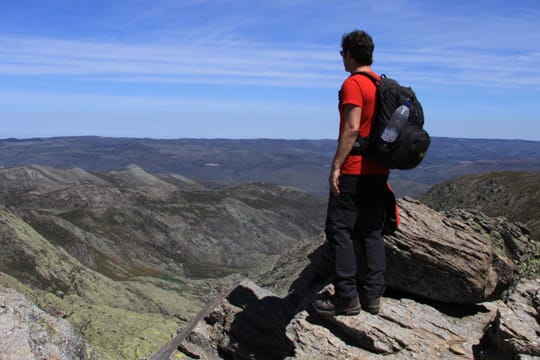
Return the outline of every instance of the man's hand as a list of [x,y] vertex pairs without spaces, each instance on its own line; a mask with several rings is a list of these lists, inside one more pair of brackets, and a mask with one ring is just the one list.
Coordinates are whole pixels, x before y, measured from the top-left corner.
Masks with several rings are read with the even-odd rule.
[[339,188],[339,184],[340,170],[339,168],[332,171],[329,178],[329,183],[331,191],[336,195],[339,195],[340,191]]
[[344,106],[343,114],[344,112],[344,123],[341,129],[338,144],[334,158],[332,162],[332,171],[329,178],[329,183],[331,191],[336,195],[340,195],[339,186],[339,178],[341,174],[340,169],[345,162],[358,136],[358,131],[361,119],[361,108],[355,105],[348,104]]

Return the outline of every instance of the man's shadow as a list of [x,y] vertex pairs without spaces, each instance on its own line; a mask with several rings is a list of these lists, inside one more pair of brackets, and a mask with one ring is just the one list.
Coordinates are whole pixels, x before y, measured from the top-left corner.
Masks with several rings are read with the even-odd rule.
[[290,301],[288,297],[282,298],[274,296],[267,296],[259,299],[251,288],[239,286],[229,294],[228,299],[231,304],[244,310],[236,314],[230,329],[229,338],[230,342],[226,348],[221,349],[224,358],[269,359],[282,359],[295,354],[294,345],[286,335],[286,328],[293,316],[290,312]]
[[231,325],[229,335],[229,345],[220,349],[220,355],[227,359],[282,359],[295,355],[295,344],[286,336],[286,328],[297,313],[306,309],[311,314],[310,307],[311,301],[317,296],[317,292],[329,282],[321,272],[320,266],[324,263],[326,250],[323,246],[310,255],[311,262],[291,284],[288,295],[282,298],[268,294],[256,294],[253,289],[245,286],[238,286],[227,297],[230,304],[242,309],[235,317]]

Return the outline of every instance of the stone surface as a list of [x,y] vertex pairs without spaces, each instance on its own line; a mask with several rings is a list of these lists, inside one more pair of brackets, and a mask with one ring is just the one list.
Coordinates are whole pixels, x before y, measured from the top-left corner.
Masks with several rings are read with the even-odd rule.
[[[286,296],[281,298],[249,281],[243,281],[197,325],[179,348],[179,352],[172,355],[170,359],[181,357],[200,359],[386,359],[394,360],[405,359],[458,359],[496,360],[509,359],[534,360],[539,359],[539,306],[540,280],[534,280],[518,285],[505,304],[501,301],[488,302],[472,306],[456,305],[451,306],[435,302],[430,304],[404,297],[384,297],[381,312],[376,316],[363,311],[356,316],[321,317],[313,311],[309,305],[323,284],[311,280],[311,287],[307,293]],[[327,286],[323,291],[332,291],[331,286]]]
[[290,296],[280,298],[245,280],[231,294],[228,298],[214,309],[209,316],[199,323],[180,348],[183,355],[193,358],[216,359],[224,358],[241,359],[303,359],[328,358],[353,359],[471,359],[478,350],[484,331],[495,318],[497,313],[494,308],[475,306],[459,314],[452,314],[436,307],[405,298],[384,298],[383,310],[376,316],[363,312],[356,316],[321,317],[314,313],[309,305],[321,284],[314,283],[309,293],[295,299]]
[[491,339],[500,350],[513,355],[530,356],[540,357],[540,279],[528,281],[518,284],[515,290],[510,296],[506,304],[502,305],[498,308],[497,318],[490,332]]
[[11,289],[0,286],[0,360],[39,360],[43,359],[68,360],[99,360],[94,352],[75,332],[73,327],[67,320],[50,316],[30,302],[22,295]]
[[431,209],[417,201],[405,198],[399,201],[401,224],[397,233],[393,236],[385,236],[387,255],[387,287],[399,290],[442,302],[469,304],[481,302],[499,297],[512,282],[514,264],[504,251],[498,251],[490,237],[475,230],[462,219],[454,216],[447,216]]

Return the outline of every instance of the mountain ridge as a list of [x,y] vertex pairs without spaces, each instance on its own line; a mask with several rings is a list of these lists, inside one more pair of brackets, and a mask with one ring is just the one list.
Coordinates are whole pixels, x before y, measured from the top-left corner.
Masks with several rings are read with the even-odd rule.
[[[37,229],[51,235],[60,246],[81,246],[97,258],[85,257],[88,266],[97,269],[98,263],[110,269],[107,274],[113,276],[133,271],[138,272],[137,268],[124,263],[125,271],[119,271],[119,263],[107,254],[123,254],[137,263],[146,256],[147,252],[133,253],[126,241],[134,241],[151,252],[156,250],[163,254],[155,258],[154,272],[166,272],[169,267],[183,273],[195,274],[217,271],[219,267],[240,269],[258,263],[263,256],[277,255],[296,239],[314,235],[320,232],[323,221],[324,203],[296,189],[271,184],[253,183],[215,190],[205,188],[176,175],[153,176],[133,164],[126,169],[100,174],[33,166],[0,170],[0,183],[8,179],[11,186],[1,186],[0,202],[15,209],[16,214]],[[83,241],[87,237],[94,237],[90,247]],[[162,246],[172,246],[174,250],[158,249]],[[81,255],[85,251],[70,248]],[[168,183],[162,178],[175,180]]]
[[[147,139],[88,137],[59,137],[36,139],[0,140],[0,167],[10,167],[33,164],[65,169],[79,167],[87,171],[107,172],[136,164],[151,174],[170,173],[180,174],[207,187],[221,187],[255,181],[269,181],[282,185],[295,187],[324,198],[328,195],[327,180],[331,161],[337,144],[336,140],[224,139],[167,139],[163,140]],[[458,139],[434,137],[430,148],[423,162],[418,168],[408,171],[393,171],[390,180],[398,196],[418,196],[436,183],[469,173],[502,170],[535,171],[540,170],[540,142],[522,140]]]
[[420,200],[434,209],[439,211],[457,209],[472,209],[479,210],[492,217],[503,216],[513,221],[520,221],[529,228],[534,239],[540,239],[540,171],[517,172],[513,171],[501,171],[497,172],[470,174],[455,178],[436,185],[419,198]]

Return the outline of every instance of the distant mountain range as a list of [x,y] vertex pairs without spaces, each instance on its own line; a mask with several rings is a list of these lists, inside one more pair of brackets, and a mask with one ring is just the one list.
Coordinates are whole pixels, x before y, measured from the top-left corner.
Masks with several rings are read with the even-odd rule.
[[[197,181],[207,187],[219,187],[258,181],[272,182],[277,184],[295,187],[324,198],[328,195],[327,180],[330,163],[336,147],[336,140],[284,140],[262,139],[240,140],[214,139],[186,139],[164,140],[124,138],[82,137],[59,137],[57,138],[9,139],[0,140],[0,167],[8,168],[33,164],[63,169],[80,168],[89,171],[107,172],[136,164],[145,171],[152,174],[175,173]],[[540,141],[439,138],[435,137],[423,163],[416,169],[408,171],[394,171],[391,176],[391,182],[398,196],[418,196],[433,185],[462,175],[481,172],[510,170],[519,171],[540,171]]]

